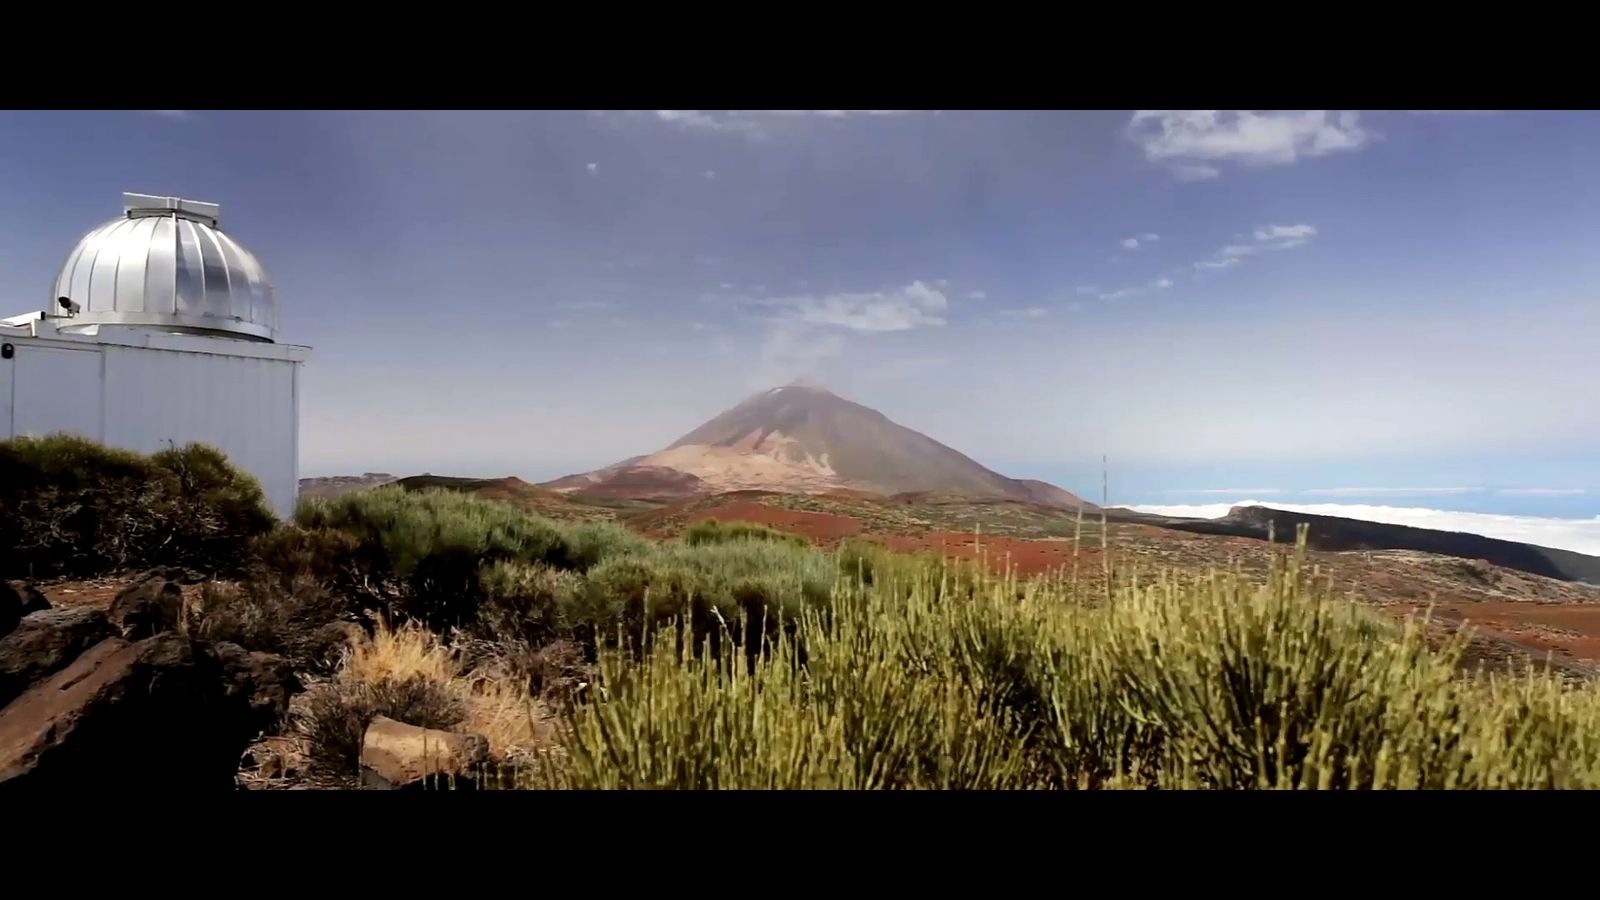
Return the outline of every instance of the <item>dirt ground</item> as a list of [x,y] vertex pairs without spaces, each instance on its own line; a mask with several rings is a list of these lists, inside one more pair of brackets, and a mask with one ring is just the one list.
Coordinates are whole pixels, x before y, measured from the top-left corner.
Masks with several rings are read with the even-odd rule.
[[[1466,624],[1478,635],[1468,656],[1497,665],[1549,659],[1570,671],[1600,672],[1600,587],[1560,581],[1471,560],[1402,551],[1358,552],[1309,552],[1307,562],[1339,590],[1402,618],[1433,604],[1434,629],[1440,638]],[[757,523],[806,537],[826,548],[852,537],[874,541],[902,552],[933,551],[952,557],[984,561],[993,572],[1028,576],[1073,569],[1074,558],[1083,585],[1092,591],[1101,579],[1102,563],[1098,523],[1093,523],[1078,545],[1053,533],[1039,538],[1004,536],[917,527],[937,519],[935,514],[915,511],[898,534],[881,530],[894,521],[861,497],[807,497],[802,504],[789,495],[750,491],[682,503],[660,510],[644,529],[656,537],[670,537],[692,522],[710,518]],[[1167,568],[1187,572],[1234,565],[1248,573],[1264,573],[1273,555],[1285,552],[1285,547],[1247,538],[1197,534],[1149,526],[1113,523],[1106,532],[1113,564],[1151,572]]]
[[[37,582],[37,586],[45,593],[54,607],[90,607],[103,610],[108,609],[118,593],[135,582],[137,576],[121,575],[85,580],[62,580]],[[202,588],[199,584],[181,586],[186,604],[196,602]]]

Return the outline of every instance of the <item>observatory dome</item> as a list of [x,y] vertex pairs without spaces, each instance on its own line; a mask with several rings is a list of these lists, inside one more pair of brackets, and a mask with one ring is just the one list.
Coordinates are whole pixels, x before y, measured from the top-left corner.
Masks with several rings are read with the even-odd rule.
[[124,215],[87,233],[66,258],[50,299],[50,313],[72,317],[62,330],[87,330],[101,326],[125,326],[171,332],[184,332],[259,341],[275,341],[278,330],[278,312],[275,292],[256,257],[219,228],[220,205],[182,199],[124,193]]

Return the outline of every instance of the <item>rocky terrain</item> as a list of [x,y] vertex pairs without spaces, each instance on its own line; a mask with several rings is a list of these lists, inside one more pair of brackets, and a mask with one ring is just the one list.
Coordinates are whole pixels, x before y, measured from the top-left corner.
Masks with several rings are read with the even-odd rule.
[[232,788],[243,750],[257,736],[279,727],[298,684],[282,657],[244,650],[236,644],[192,639],[182,630],[183,572],[154,571],[127,580],[103,609],[98,602],[56,605],[43,591],[27,583],[0,583],[0,793],[153,785],[172,790]]

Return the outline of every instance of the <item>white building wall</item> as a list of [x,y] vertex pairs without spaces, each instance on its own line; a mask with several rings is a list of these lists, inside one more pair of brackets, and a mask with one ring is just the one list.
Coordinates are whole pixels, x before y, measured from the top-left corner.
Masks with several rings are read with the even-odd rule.
[[0,363],[1,414],[0,437],[69,432],[144,454],[196,441],[209,444],[226,453],[231,462],[260,480],[267,503],[282,518],[292,515],[298,492],[298,365],[303,349],[216,339],[143,337],[118,344],[79,336],[16,336],[2,338],[13,347],[13,358]]
[[24,343],[14,345],[14,358],[10,361],[12,373],[11,403],[15,435],[40,435],[58,431],[64,431],[100,440],[102,407],[101,394],[102,357],[97,348]]
[[296,364],[288,361],[126,347],[105,346],[104,442],[145,453],[193,442],[208,443],[223,451],[234,464],[258,477],[272,509],[284,518],[292,513],[298,489]]

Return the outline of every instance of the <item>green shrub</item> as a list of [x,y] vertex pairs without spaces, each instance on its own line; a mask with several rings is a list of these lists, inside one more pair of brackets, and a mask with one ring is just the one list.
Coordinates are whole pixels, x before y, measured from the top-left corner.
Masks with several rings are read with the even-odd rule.
[[286,592],[302,581],[310,579],[348,597],[358,596],[362,588],[363,578],[359,557],[360,545],[356,538],[344,532],[326,528],[309,529],[288,523],[253,539],[246,550],[253,578],[272,578]]
[[620,636],[636,647],[641,637],[674,620],[684,619],[697,640],[711,638],[714,649],[720,649],[723,632],[729,629],[737,641],[747,641],[798,618],[802,608],[827,605],[836,574],[831,558],[812,549],[783,542],[746,541],[695,545],[662,545],[654,555],[619,557],[591,569],[572,616],[573,635],[587,644],[613,642]]
[[712,518],[693,523],[683,534],[681,540],[689,546],[698,546],[743,541],[765,541],[781,543],[801,548],[810,548],[810,542],[802,536],[783,532],[761,524],[735,521],[726,523]]
[[580,571],[587,571],[607,560],[619,557],[644,555],[653,551],[654,543],[613,521],[589,521],[576,523],[564,523],[559,527],[568,545],[570,566]]
[[93,576],[126,570],[176,564],[209,572],[230,571],[245,557],[245,545],[273,524],[256,479],[231,467],[220,452],[198,444],[145,456],[66,434],[0,440],[0,572],[6,577]]
[[563,570],[576,567],[574,549],[556,523],[530,515],[508,505],[443,489],[409,492],[399,487],[385,487],[331,498],[311,498],[301,501],[296,514],[297,525],[308,530],[338,530],[354,541],[353,560],[365,576],[373,597],[389,615],[401,620],[416,620],[435,632],[474,624],[482,598],[479,571],[496,562],[540,563]]
[[259,480],[229,464],[224,453],[207,445],[190,444],[158,452],[149,457],[152,464],[172,477],[161,482],[176,487],[163,505],[165,528],[172,539],[164,544],[168,554],[163,561],[213,571],[229,562],[235,562],[242,547],[252,538],[270,530],[278,522],[266,506]]
[[482,595],[478,620],[479,629],[499,642],[523,642],[537,647],[570,634],[574,609],[584,586],[582,576],[538,563],[527,564],[509,561],[499,561],[484,567],[479,573],[479,585]]

